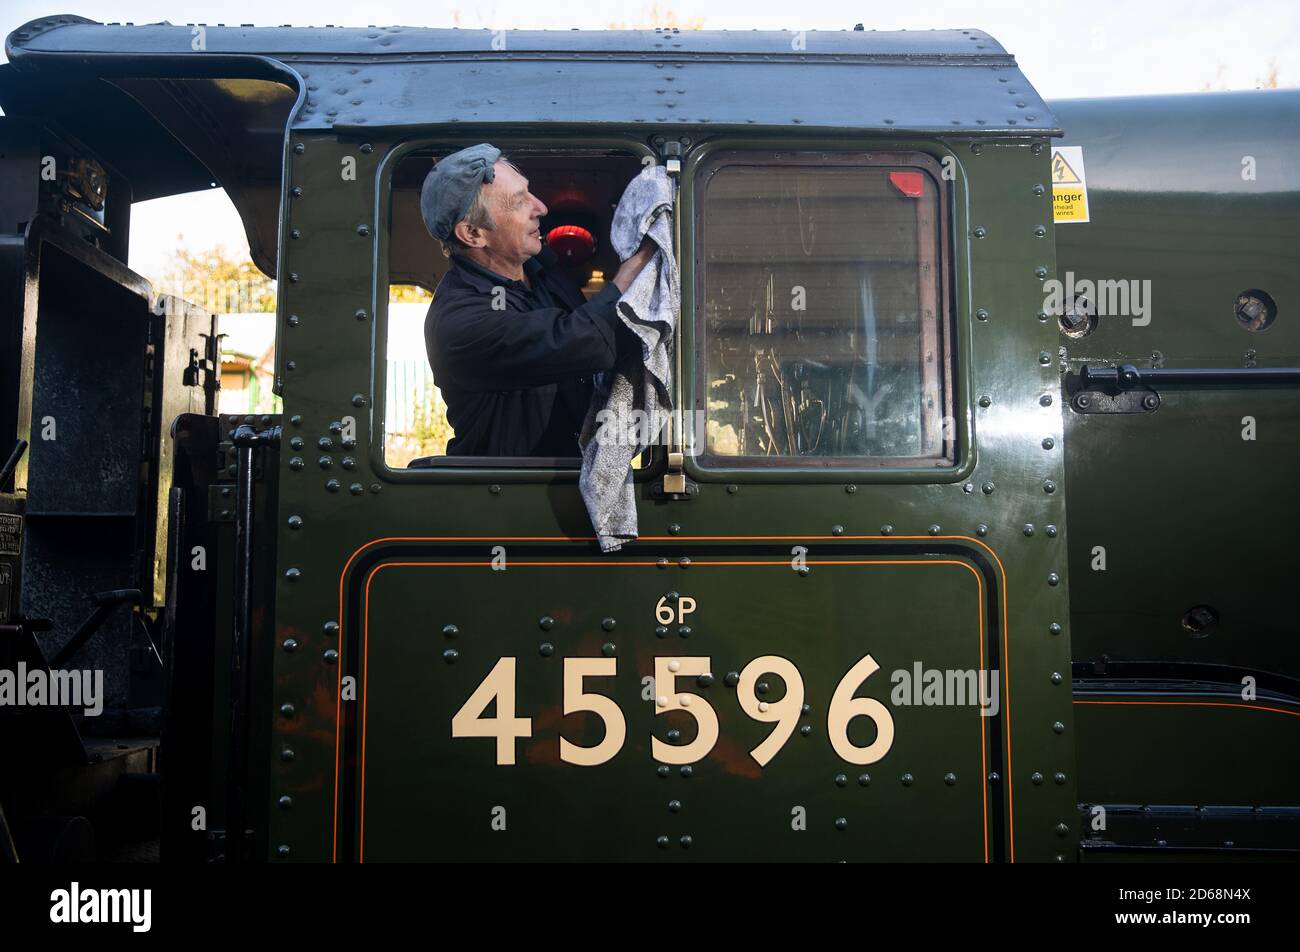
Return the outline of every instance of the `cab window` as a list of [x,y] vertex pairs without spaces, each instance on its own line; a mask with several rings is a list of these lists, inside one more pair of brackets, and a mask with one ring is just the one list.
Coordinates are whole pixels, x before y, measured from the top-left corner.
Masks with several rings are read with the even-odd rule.
[[919,154],[727,151],[714,154],[699,167],[695,181],[696,237],[697,415],[706,430],[696,447],[705,466],[949,466],[954,460],[952,343],[947,316],[946,217],[937,163]]

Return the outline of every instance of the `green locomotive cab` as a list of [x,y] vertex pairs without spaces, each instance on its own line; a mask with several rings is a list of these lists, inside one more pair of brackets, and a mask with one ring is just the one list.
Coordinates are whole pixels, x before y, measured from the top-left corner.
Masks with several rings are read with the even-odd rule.
[[[104,574],[123,589],[147,574],[129,555],[152,543],[158,574],[138,612],[156,622],[163,653],[163,858],[194,860],[924,860],[1065,862],[1138,844],[1149,833],[1121,808],[1196,794],[1198,805],[1233,805],[1256,788],[1272,808],[1297,805],[1295,763],[1273,782],[1173,786],[1137,770],[1144,753],[1125,726],[1177,739],[1185,716],[1088,705],[1189,688],[1095,661],[1245,663],[1174,652],[1169,633],[1132,624],[1148,584],[1134,569],[1119,589],[1099,589],[1078,548],[1109,544],[1111,556],[1150,561],[1141,530],[1105,511],[1118,446],[1145,457],[1153,480],[1166,459],[1133,416],[1103,420],[1077,413],[1082,363],[1097,377],[1138,355],[1104,320],[1089,339],[1045,308],[1061,241],[1075,266],[1108,278],[1125,235],[1159,249],[1151,221],[1103,226],[1123,199],[1086,136],[1092,222],[1054,225],[1054,148],[1064,125],[995,40],[979,32],[567,32],[101,25],[65,16],[27,25],[11,35],[0,82],[8,177],[29,183],[30,203],[3,220],[13,259],[5,330],[23,353],[0,435],[29,441],[6,504],[27,511],[20,618],[55,616],[46,592],[73,584],[83,556],[52,509],[35,501],[94,482],[135,487],[136,470],[108,469],[100,415],[54,448],[38,437],[43,416],[76,416],[65,381],[89,388],[106,373],[68,287],[108,286],[96,319],[140,365],[113,364],[131,428],[147,413],[146,493],[130,507],[99,512],[122,536]],[[420,220],[420,185],[438,159],[481,141],[500,147],[549,209],[540,230],[584,295],[596,295],[620,263],[607,238],[623,188],[647,165],[666,170],[682,295],[672,362],[673,423],[634,463],[638,540],[602,554],[578,490],[580,459],[448,455],[440,405],[417,408],[432,439],[410,442],[410,364],[423,364],[422,308],[390,303],[412,287],[434,292],[449,263]],[[131,201],[222,185],[240,213],[256,265],[278,281],[275,388],[284,410],[272,418],[216,416],[211,382],[221,317],[163,300],[124,263]],[[36,180],[44,155],[57,165],[95,162],[108,186],[101,207]],[[1241,286],[1267,288],[1280,314],[1294,301],[1294,277],[1270,274]],[[1159,605],[1209,603],[1228,620],[1228,600],[1182,591],[1170,575]],[[1279,459],[1294,460],[1294,410],[1270,432]],[[1295,677],[1294,661],[1280,648],[1250,669]],[[1274,682],[1258,696],[1295,714],[1297,694]],[[1193,406],[1178,429],[1181,454],[1199,439]],[[1284,342],[1256,365],[1295,366],[1295,348]],[[1078,493],[1087,503],[1082,538],[1065,509]],[[1115,830],[1096,826],[1096,804],[1120,806]],[[1167,755],[1185,765],[1198,748],[1185,736]],[[1280,316],[1266,333],[1293,342]]]

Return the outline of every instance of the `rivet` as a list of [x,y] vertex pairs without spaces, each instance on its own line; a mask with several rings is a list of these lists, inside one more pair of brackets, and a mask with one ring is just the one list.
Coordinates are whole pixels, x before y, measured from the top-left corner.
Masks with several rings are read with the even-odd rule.
[[928,531],[931,536],[938,536],[942,528],[936,524],[929,526]]
[[985,322],[989,319],[989,312],[983,308],[976,309],[975,315],[978,321]]
[[973,483],[967,482],[962,487],[964,493],[968,494],[972,494],[974,490],[974,487]]
[[616,653],[616,648],[615,644],[606,642],[601,648],[602,654],[606,657],[613,657]]
[[766,695],[770,690],[770,686],[767,682],[761,681],[756,684],[755,689],[756,693],[760,695]]
[[687,849],[691,848],[693,841],[691,835],[681,835],[679,842],[682,848]]
[[844,527],[841,525],[835,525],[831,527],[831,531],[832,535],[837,536],[843,535],[844,531]]
[[301,571],[295,567],[289,567],[284,574],[285,578],[291,581],[297,580],[301,575]]
[[692,635],[693,631],[692,627],[684,625],[679,627],[678,633],[681,638],[688,638]]
[[979,407],[988,408],[992,402],[991,397],[987,395],[981,395],[978,400]]
[[612,631],[616,626],[616,622],[614,618],[610,617],[607,617],[602,620],[601,625],[602,629],[606,631]]
[[854,484],[849,484],[844,487],[847,494],[855,494],[857,491],[857,486]]
[[655,631],[655,635],[660,638],[663,638],[667,636],[670,630],[665,626],[656,626]]
[[1035,785],[1042,785],[1044,778],[1041,772],[1036,771],[1031,774],[1030,780]]
[[974,237],[981,239],[985,237],[987,233],[985,226],[976,226],[973,230]]
[[282,858],[289,856],[291,851],[289,846],[286,844],[280,844],[277,848],[277,855]]
[[995,485],[992,481],[988,481],[983,483],[981,488],[983,493],[987,495],[992,494],[995,489]]
[[1056,489],[1055,483],[1051,480],[1045,480],[1043,483],[1043,489],[1045,493],[1050,494],[1054,493]]
[[703,673],[698,676],[696,682],[699,687],[706,688],[712,685],[714,681],[714,679],[712,675],[708,673]]
[[373,494],[379,494],[382,490],[382,486],[378,483],[372,483],[369,488],[369,491]]
[[341,461],[341,465],[344,469],[351,470],[355,468],[356,462],[354,458],[346,455]]
[[1053,399],[1051,394],[1043,394],[1039,399],[1040,406],[1047,407],[1052,406]]
[[1056,772],[1053,777],[1054,781],[1057,785],[1064,785],[1067,779],[1066,775],[1062,772]]
[[318,458],[318,466],[322,469],[328,469],[332,467],[333,461],[331,456],[324,455]]
[[302,197],[303,191],[300,186],[294,186],[290,189],[292,197]]
[[284,717],[289,718],[294,716],[296,709],[292,703],[285,703],[280,706],[280,714]]
[[1023,533],[1027,537],[1032,537],[1035,531],[1035,527],[1031,524],[1025,524],[1022,529]]
[[360,150],[362,153],[369,154],[373,151],[373,146],[369,143],[364,143],[360,146]]
[[336,664],[338,659],[338,654],[337,650],[331,648],[323,652],[323,660],[328,664]]
[[286,762],[290,762],[294,760],[295,756],[295,752],[290,747],[286,747],[281,750],[279,757],[280,756],[281,761]]
[[1000,782],[1000,775],[996,772],[990,772],[987,778],[989,783],[996,783]]
[[688,557],[683,557],[678,560],[679,567],[683,569],[689,568],[691,564],[691,559]]
[[1036,267],[1034,272],[1036,276],[1041,279],[1045,279],[1049,273],[1047,268],[1043,266]]
[[457,625],[453,624],[447,624],[442,629],[442,634],[449,638],[455,638],[459,636],[459,630]]
[[361,483],[355,482],[349,485],[349,492],[354,495],[361,495],[364,491],[364,487]]
[[908,773],[904,773],[901,778],[901,782],[904,786],[908,786],[912,785],[914,779],[912,774]]
[[305,152],[305,146],[303,142],[299,142],[294,144],[293,149],[294,153],[300,155]]
[[681,707],[686,708],[690,707],[691,703],[691,697],[688,695],[679,695],[678,700]]
[[977,535],[981,537],[986,536],[989,530],[988,525],[982,523],[977,525],[976,530]]
[[1048,314],[1044,311],[1040,310],[1036,315],[1037,320],[1041,323],[1046,323],[1048,319]]
[[555,623],[555,619],[551,616],[547,615],[541,618],[538,623],[541,630],[548,631],[552,629]]
[[288,464],[292,470],[298,471],[303,469],[305,465],[304,460],[300,457],[291,457]]
[[341,483],[336,479],[330,479],[325,484],[325,488],[330,492],[336,492],[340,489]]
[[[1038,361],[1042,366],[1048,366],[1051,362],[1051,357],[1047,352],[1042,351],[1039,356]],[[1049,404],[1042,404],[1045,406]]]
[[1052,437],[1045,437],[1041,443],[1043,450],[1050,450],[1054,448],[1055,442]]
[[325,634],[333,636],[337,635],[339,631],[339,624],[335,621],[327,621],[323,626],[323,630]]
[[954,786],[957,781],[957,777],[954,773],[950,772],[945,774],[944,779],[945,785]]
[[1042,154],[1044,147],[1042,143],[1034,143],[1031,147],[1032,153],[1036,155]]
[[363,407],[366,403],[366,397],[362,394],[358,393],[353,395],[351,399],[352,405],[356,407]]
[[1045,527],[1045,533],[1048,537],[1055,538],[1058,534],[1058,528],[1054,525],[1049,525]]
[[681,801],[676,799],[669,801],[668,808],[670,812],[675,813],[680,812],[682,805]]
[[300,280],[300,275],[296,272],[290,272],[288,277],[291,283],[298,283]]
[[290,417],[290,423],[295,426],[301,426],[302,422],[302,418],[300,414],[295,414]]
[[811,705],[807,703],[801,704],[801,716],[809,714],[811,711]]
[[1064,836],[1068,834],[1069,830],[1068,826],[1063,822],[1056,824],[1055,831],[1060,836]]
[[871,782],[870,774],[864,773],[858,776],[858,782],[860,786],[865,787],[869,786]]
[[369,230],[368,225],[364,224],[359,224],[356,228],[356,233],[360,236],[365,237],[369,235]]
[[841,817],[835,820],[835,828],[840,831],[843,831],[847,829],[848,823],[847,818]]
[[291,239],[297,240],[301,238],[301,229],[294,228],[289,232]]
[[548,642],[544,642],[539,647],[539,652],[542,657],[551,657],[554,653],[554,645]]
[[287,323],[289,327],[295,327],[299,326],[300,322],[300,318],[295,314],[291,314],[287,319]]
[[665,778],[670,774],[670,768],[666,765],[659,765],[656,770],[658,777]]
[[295,436],[290,441],[290,447],[295,450],[300,450],[305,446],[305,442],[301,436]]
[[334,445],[333,441],[329,436],[325,436],[318,439],[318,448],[322,450],[331,450]]
[[693,767],[686,765],[680,768],[680,775],[684,778],[690,778],[693,774]]
[[667,731],[666,736],[667,740],[675,743],[681,739],[681,730],[674,728]]
[[736,484],[727,484],[726,491],[730,494],[737,494],[739,491],[739,486]]
[[971,152],[974,154],[981,154],[983,149],[982,144],[978,143],[972,143],[971,148]]
[[288,638],[282,642],[283,649],[288,653],[293,653],[298,648],[298,643],[296,639]]
[[1062,629],[1061,625],[1057,623],[1051,623],[1048,628],[1050,634],[1054,635],[1058,635],[1061,633]]
[[812,729],[811,725],[804,725],[799,728],[801,736],[807,737],[810,736]]
[[1034,228],[1034,235],[1038,237],[1043,237],[1047,234],[1045,226],[1039,225]]
[[293,529],[299,529],[303,525],[303,521],[301,517],[297,515],[291,515],[287,521],[289,527]]
[[498,495],[502,492],[502,488],[500,484],[491,484],[488,488],[490,494],[494,495]]
[[1045,187],[1041,184],[1035,184],[1032,188],[1033,195],[1040,196],[1045,193]]
[[355,319],[359,321],[365,321],[368,317],[368,312],[362,308],[355,310],[354,315]]
[[672,523],[668,525],[667,530],[670,534],[675,535],[679,533],[681,529],[681,525],[676,523]]
[[893,525],[885,524],[880,527],[880,532],[882,536],[887,536],[891,535],[894,531]]
[[282,795],[278,800],[278,804],[281,809],[289,809],[293,806],[293,801],[291,797],[287,795]]
[[666,849],[670,844],[670,840],[668,836],[664,835],[659,835],[656,839],[657,846],[662,849]]
[[1060,734],[1064,733],[1065,729],[1065,725],[1061,721],[1057,721],[1053,723],[1052,728],[1055,733]]
[[455,648],[451,648],[444,650],[443,655],[444,661],[449,664],[453,663],[459,658],[459,653]]
[[731,671],[724,676],[724,683],[727,687],[734,688],[738,684],[739,678],[739,672]]

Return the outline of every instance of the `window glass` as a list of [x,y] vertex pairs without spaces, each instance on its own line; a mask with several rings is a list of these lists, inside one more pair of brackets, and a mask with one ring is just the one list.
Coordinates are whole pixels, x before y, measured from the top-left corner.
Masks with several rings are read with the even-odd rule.
[[942,237],[943,210],[932,161],[922,156],[728,152],[713,157],[697,175],[697,316],[700,339],[697,398],[704,422],[702,456],[717,465],[950,465],[954,458],[950,362]]

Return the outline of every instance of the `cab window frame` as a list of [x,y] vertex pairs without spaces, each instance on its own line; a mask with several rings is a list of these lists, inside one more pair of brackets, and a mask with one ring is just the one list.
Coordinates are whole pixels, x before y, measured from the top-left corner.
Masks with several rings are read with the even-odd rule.
[[683,408],[699,420],[705,420],[708,372],[704,305],[707,233],[704,226],[708,182],[714,172],[728,165],[862,167],[878,166],[925,173],[935,185],[937,294],[935,327],[943,356],[938,366],[942,388],[939,420],[949,416],[954,424],[944,440],[951,448],[947,458],[905,457],[734,456],[708,453],[705,433],[696,433],[697,445],[685,455],[685,472],[699,482],[785,482],[946,483],[963,479],[974,469],[975,455],[967,368],[970,343],[964,316],[969,309],[960,292],[968,288],[968,249],[954,237],[965,227],[964,199],[966,183],[952,152],[940,140],[823,140],[779,138],[722,138],[704,143],[689,154],[682,173],[680,208],[683,225],[680,253],[683,266],[682,351],[694,364],[682,367]]
[[[492,137],[482,132],[470,134],[457,130],[455,134],[433,134],[423,131],[390,143],[378,166],[375,191],[377,234],[371,306],[374,319],[371,340],[371,425],[369,429],[369,457],[377,475],[391,483],[467,482],[541,483],[576,482],[580,476],[581,457],[437,456],[429,467],[391,467],[386,457],[387,359],[392,231],[392,179],[398,164],[414,152],[425,150],[452,152],[489,139],[507,156],[541,152],[580,152],[623,153],[641,160],[647,155],[659,161],[653,150],[640,138],[603,133],[589,136],[568,133],[556,136],[515,134]],[[652,444],[648,462],[633,472],[635,483],[645,482],[661,475],[666,465],[666,448]]]

